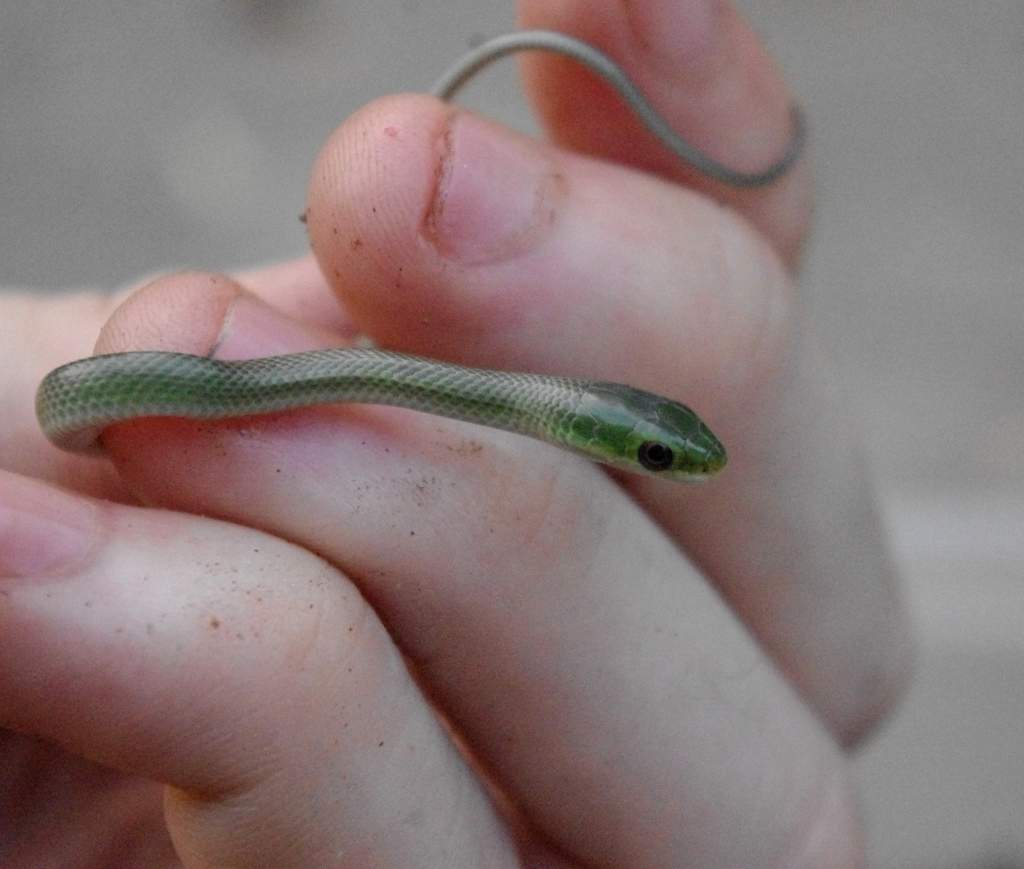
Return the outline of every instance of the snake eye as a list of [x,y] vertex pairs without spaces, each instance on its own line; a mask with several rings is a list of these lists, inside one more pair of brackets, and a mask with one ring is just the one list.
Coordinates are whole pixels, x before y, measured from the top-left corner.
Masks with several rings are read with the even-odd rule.
[[643,467],[652,471],[662,471],[671,467],[674,457],[672,449],[662,443],[651,441],[641,443],[638,452],[638,460]]

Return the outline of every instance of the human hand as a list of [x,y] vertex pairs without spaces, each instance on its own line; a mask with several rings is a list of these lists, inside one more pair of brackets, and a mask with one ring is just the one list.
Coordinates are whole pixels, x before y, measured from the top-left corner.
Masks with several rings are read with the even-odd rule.
[[[701,489],[606,475],[596,467],[527,440],[382,408],[331,408],[218,426],[153,420],[111,428],[104,439],[127,488],[80,458],[20,465],[18,443],[3,451],[8,468],[127,501],[129,494],[181,513],[91,503],[8,474],[3,483],[0,565],[80,540],[90,550],[67,567],[5,584],[0,630],[4,724],[126,772],[168,783],[168,823],[187,865],[515,865],[517,847],[531,865],[859,865],[861,848],[842,750],[875,722],[898,687],[905,662],[904,631],[849,413],[828,385],[783,263],[794,264],[810,209],[806,167],[766,192],[728,193],[669,163],[576,68],[538,57],[527,72],[556,140],[660,174],[661,180],[537,145],[420,96],[381,100],[349,119],[327,145],[314,171],[307,220],[320,267],[362,328],[388,346],[461,361],[621,380],[694,403],[730,447],[730,469]],[[555,13],[526,8],[527,23],[575,33],[618,57],[676,126],[731,165],[765,165],[786,145],[789,101],[746,28],[726,12],[715,46],[702,52],[693,30],[675,32],[689,66],[657,61],[655,3],[631,13],[567,3]],[[99,351],[160,347],[238,357],[335,344],[346,326],[308,264],[294,264],[235,283],[212,275],[179,275],[156,282],[121,308],[102,334]],[[123,792],[152,830],[159,794],[138,780],[116,779]],[[736,212],[715,207],[705,194],[730,201]],[[18,416],[18,438],[37,438]]]

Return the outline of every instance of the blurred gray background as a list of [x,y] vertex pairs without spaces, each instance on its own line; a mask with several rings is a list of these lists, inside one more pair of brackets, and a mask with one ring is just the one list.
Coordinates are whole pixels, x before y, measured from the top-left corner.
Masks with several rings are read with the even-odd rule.
[[[863,414],[920,637],[919,677],[903,709],[858,759],[875,867],[1024,867],[1024,217],[1024,2],[821,2],[790,0],[768,4],[741,3],[777,54],[809,113],[820,185],[819,216],[802,284]],[[473,41],[514,27],[512,0],[459,0],[447,3],[235,0],[58,3],[0,1],[0,285],[16,287],[119,286],[145,273],[186,265],[224,270],[302,253],[306,236],[298,223],[310,164],[325,137],[346,115],[376,95],[424,87]],[[466,100],[515,126],[532,131],[512,65],[488,71]]]

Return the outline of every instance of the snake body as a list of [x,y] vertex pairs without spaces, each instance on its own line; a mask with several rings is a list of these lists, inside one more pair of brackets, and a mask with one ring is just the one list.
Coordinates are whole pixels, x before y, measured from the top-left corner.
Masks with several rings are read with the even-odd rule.
[[[242,361],[226,361],[169,352],[127,352],[74,361],[49,373],[38,388],[36,408],[41,428],[54,444],[69,451],[95,448],[104,426],[134,418],[161,416],[215,419],[253,415],[324,403],[351,402],[394,405],[521,433],[616,467],[669,479],[696,480],[718,471],[727,461],[723,446],[691,409],[677,402],[621,384],[472,368],[380,350],[332,349]],[[804,130],[799,111],[793,107],[793,131],[789,147],[777,163],[752,173],[725,166],[680,138],[614,62],[588,44],[557,32],[532,30],[509,34],[487,41],[460,59],[434,86],[433,93],[446,101],[480,68],[509,53],[526,50],[548,50],[574,58],[611,83],[649,129],[667,148],[699,171],[733,187],[753,187],[772,183],[793,165],[803,146]]]
[[725,449],[691,409],[673,401],[625,385],[543,375],[478,369],[381,350],[352,348],[320,350],[240,361],[223,361],[181,353],[140,351],[102,355],[69,363],[47,374],[37,392],[37,417],[46,436],[61,448],[80,451],[93,448],[104,426],[137,417],[233,418],[328,403],[351,402],[399,406],[528,435],[612,466],[672,479],[695,480],[716,472],[726,463]]

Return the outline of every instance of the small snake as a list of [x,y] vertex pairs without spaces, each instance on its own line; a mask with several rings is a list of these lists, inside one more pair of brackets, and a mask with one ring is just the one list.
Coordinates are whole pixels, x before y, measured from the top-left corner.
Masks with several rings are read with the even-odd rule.
[[[42,430],[56,446],[73,451],[94,450],[106,425],[141,417],[234,418],[320,404],[349,402],[392,405],[520,433],[617,468],[672,480],[695,481],[716,473],[726,464],[726,449],[692,410],[678,402],[625,385],[555,376],[478,369],[376,349],[326,349],[236,362],[163,351],[122,352],[73,361],[46,374],[37,391],[36,412]],[[724,166],[681,139],[653,109],[619,67],[593,47],[565,35],[547,31],[521,31],[490,40],[462,58],[434,86],[433,93],[446,101],[485,64],[515,51],[539,49],[570,55],[609,81],[654,134],[676,155],[716,180],[739,187],[766,185],[779,177],[794,163],[802,148],[805,131],[798,111],[793,109],[793,134],[789,147],[779,162],[760,172],[746,173]]]

